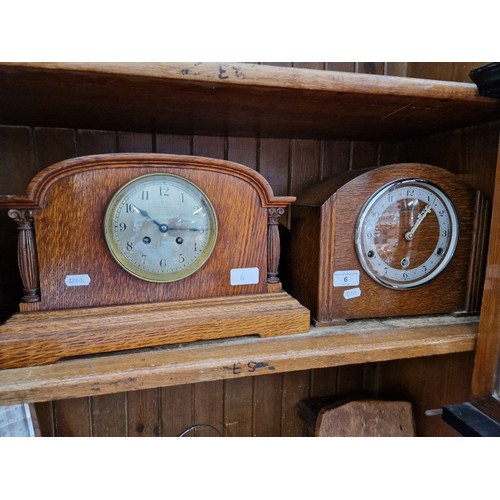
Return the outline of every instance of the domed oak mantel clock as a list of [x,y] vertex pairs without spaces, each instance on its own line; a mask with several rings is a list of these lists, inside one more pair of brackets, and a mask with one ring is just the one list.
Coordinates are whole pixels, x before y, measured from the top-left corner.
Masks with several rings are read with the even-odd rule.
[[290,243],[286,259],[289,284],[285,288],[310,310],[316,325],[336,324],[350,319],[456,313],[470,313],[478,311],[485,256],[488,224],[488,206],[481,193],[464,184],[456,174],[431,165],[407,163],[347,172],[310,188],[300,195],[292,208]]
[[132,153],[88,156],[67,160],[44,169],[30,183],[26,196],[3,197],[0,204],[19,225],[18,261],[25,292],[19,310],[0,328],[0,368],[50,363],[66,357],[199,340],[249,335],[271,336],[307,332],[309,328],[309,311],[281,289],[277,271],[280,256],[278,218],[295,198],[274,196],[271,187],[261,175],[247,167],[227,161],[188,156]]

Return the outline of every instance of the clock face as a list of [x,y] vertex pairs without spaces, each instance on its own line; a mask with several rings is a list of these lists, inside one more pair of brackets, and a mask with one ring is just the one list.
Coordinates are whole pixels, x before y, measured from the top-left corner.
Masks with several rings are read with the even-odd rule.
[[364,270],[376,281],[387,287],[398,289],[409,289],[425,284],[442,272],[449,263],[454,253],[458,238],[458,218],[452,202],[444,192],[432,183],[419,179],[408,179],[395,181],[385,185],[374,193],[362,209],[356,225],[355,243],[358,257]]
[[170,174],[149,174],[137,178],[129,182],[119,189],[111,200],[107,208],[104,220],[104,234],[111,253],[120,266],[135,277],[152,282],[170,282],[182,279],[194,273],[207,261],[214,248],[217,238],[217,218],[213,207],[208,197],[198,186],[182,177]]

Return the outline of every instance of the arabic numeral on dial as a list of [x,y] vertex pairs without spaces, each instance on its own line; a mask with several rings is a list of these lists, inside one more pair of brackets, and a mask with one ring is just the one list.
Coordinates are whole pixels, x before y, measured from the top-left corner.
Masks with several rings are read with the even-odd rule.
[[159,186],[160,194],[160,196],[169,196],[169,186]]
[[414,196],[414,192],[415,192],[413,188],[411,188],[407,190],[407,197],[411,197]]
[[125,211],[126,213],[130,213],[135,212],[134,208],[132,203],[126,203],[125,206]]
[[179,262],[181,263],[185,262],[185,259],[182,253],[181,255],[180,253],[179,258]]
[[408,273],[403,273],[403,279],[407,280],[409,277]]
[[167,259],[163,258],[159,261],[159,265],[161,268],[165,268],[167,265]]
[[443,237],[447,237],[448,235],[448,230],[443,230],[442,233],[441,233]]
[[149,199],[149,191],[143,190],[141,194],[141,199],[144,201],[148,201]]
[[118,227],[120,231],[125,231],[127,227],[126,224],[127,223],[122,222],[118,224]]
[[126,247],[127,251],[131,251],[133,248],[133,243],[131,242],[127,242]]

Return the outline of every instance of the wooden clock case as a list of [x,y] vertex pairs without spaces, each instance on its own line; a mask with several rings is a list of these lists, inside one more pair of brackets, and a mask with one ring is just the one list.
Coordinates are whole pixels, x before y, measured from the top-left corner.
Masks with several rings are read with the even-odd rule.
[[[285,207],[294,201],[294,197],[275,197],[267,181],[254,170],[235,163],[199,157],[158,154],[131,154],[89,155],[64,161],[42,170],[30,183],[25,197],[5,197],[0,203],[18,223],[19,235],[18,255],[20,272],[25,288],[19,312],[0,327],[0,368],[50,363],[64,357],[190,341],[247,335],[271,336],[309,331],[309,311],[282,290],[277,273],[280,251],[278,220]],[[195,273],[181,280],[169,283],[153,283],[136,278],[122,269],[112,257],[105,242],[103,224],[106,207],[114,194],[122,185],[139,176],[152,173],[171,173],[184,177],[199,186],[211,200],[218,218],[218,236],[216,245],[208,261]],[[258,283],[235,285],[230,283],[230,270],[257,268],[259,273]],[[68,280],[81,280],[80,286],[69,286]]]
[[[453,173],[431,165],[406,163],[347,172],[313,186],[301,194],[291,209],[291,226],[285,260],[286,272],[286,289],[311,311],[313,323],[318,326],[341,323],[348,319],[410,316],[427,314],[468,313],[477,312],[479,308],[487,243],[488,204],[480,192],[467,186]],[[359,213],[366,202],[375,191],[389,182],[407,178],[423,178],[441,187],[449,196],[457,210],[459,222],[459,240],[453,257],[447,267],[435,278],[421,286],[412,289],[398,290],[388,288],[374,281],[363,269],[357,257],[355,246],[355,229]],[[359,296],[345,295],[347,288],[333,285],[333,272],[359,269]]]

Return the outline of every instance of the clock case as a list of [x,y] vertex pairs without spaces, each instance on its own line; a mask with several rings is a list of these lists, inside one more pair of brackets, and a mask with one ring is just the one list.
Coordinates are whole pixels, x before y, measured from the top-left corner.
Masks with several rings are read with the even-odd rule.
[[[489,209],[487,201],[480,192],[468,186],[455,174],[435,166],[413,163],[401,163],[386,166],[347,172],[306,189],[291,208],[291,222],[283,271],[285,289],[310,310],[313,323],[318,326],[343,323],[350,319],[393,317],[453,313],[474,313],[479,312],[489,223]],[[437,185],[450,197],[458,214],[459,236],[457,247],[449,264],[438,276],[423,285],[410,289],[391,289],[373,280],[363,269],[358,259],[355,246],[356,223],[363,206],[375,191],[390,182],[410,178],[424,179]],[[359,285],[345,287],[333,285],[334,271],[359,271]]]
[[[310,312],[282,289],[278,273],[280,254],[278,219],[295,198],[274,195],[268,182],[256,171],[237,163],[201,157],[160,154],[139,154],[132,153],[88,156],[67,160],[48,167],[35,176],[28,187],[26,196],[8,196],[0,199],[0,208],[10,208],[8,215],[18,223],[18,263],[25,291],[18,312],[0,327],[0,369],[51,363],[66,357],[192,341],[247,335],[272,336],[307,332],[310,325]],[[136,278],[124,270],[113,258],[106,244],[103,227],[105,211],[112,197],[124,184],[137,177],[153,173],[172,173],[195,183],[211,200],[218,219],[218,238],[210,258],[197,272],[181,280],[169,283],[153,283]],[[230,270],[259,268],[258,283],[236,285],[230,283]]]

